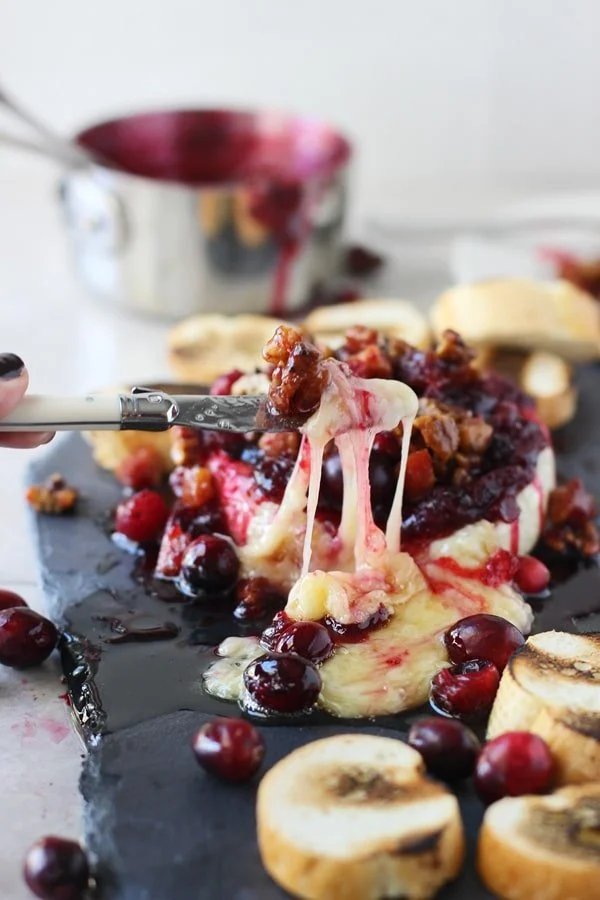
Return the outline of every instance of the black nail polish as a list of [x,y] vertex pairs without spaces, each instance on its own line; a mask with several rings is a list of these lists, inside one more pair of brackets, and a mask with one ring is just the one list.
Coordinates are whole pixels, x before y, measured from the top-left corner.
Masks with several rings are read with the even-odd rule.
[[26,366],[23,361],[18,355],[11,353],[2,353],[0,356],[0,380],[11,380],[20,376]]

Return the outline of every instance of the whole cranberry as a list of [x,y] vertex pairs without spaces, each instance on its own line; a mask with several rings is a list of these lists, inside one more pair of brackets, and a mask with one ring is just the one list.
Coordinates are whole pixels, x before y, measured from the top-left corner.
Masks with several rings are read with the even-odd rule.
[[192,739],[192,748],[198,763],[209,772],[231,782],[239,782],[251,778],[259,768],[265,755],[265,745],[262,736],[251,723],[242,719],[222,718],[206,724],[197,730]]
[[541,593],[547,589],[550,581],[550,572],[543,562],[531,556],[524,556],[519,559],[518,569],[514,577],[515,584],[524,594],[533,595]]
[[337,450],[332,450],[325,455],[322,468],[321,494],[326,505],[334,509],[341,509],[343,500],[343,479],[340,456]]
[[163,473],[163,465],[161,457],[157,450],[152,447],[140,447],[123,460],[116,469],[115,476],[120,483],[136,491],[157,486],[161,481]]
[[387,454],[373,451],[370,456],[369,467],[369,476],[371,492],[371,501],[376,520],[386,517],[389,513],[396,489],[398,479],[394,459]]
[[447,781],[453,781],[469,777],[473,772],[480,749],[480,742],[474,733],[461,722],[451,719],[435,717],[428,717],[417,722],[411,726],[408,736],[408,744],[421,753],[428,771],[434,776]]
[[148,489],[144,489],[118,505],[115,518],[115,531],[124,535],[132,541],[143,543],[151,541],[159,537],[167,521],[169,513],[167,504],[160,494]]
[[321,663],[331,656],[333,649],[333,642],[327,628],[317,622],[305,621],[307,622],[294,622],[287,627],[276,642],[275,651],[284,654],[295,654],[314,663]]
[[484,803],[490,803],[507,796],[516,796],[543,793],[551,787],[554,773],[554,761],[548,745],[540,736],[527,732],[508,732],[488,742],[481,752],[475,767],[474,784],[477,792]]
[[292,622],[292,621],[283,610],[276,613],[271,623],[262,633],[260,637],[260,642],[263,647],[270,651],[274,651],[278,641],[282,634]]
[[249,664],[244,673],[243,679],[245,688],[253,702],[263,710],[281,713],[292,713],[309,709],[317,700],[321,687],[321,679],[317,670],[313,664],[306,660],[292,654],[265,654]]
[[374,439],[373,446],[373,451],[380,454],[384,454],[390,457],[396,462],[400,461],[401,455],[401,442],[393,432],[385,431],[377,434]]
[[50,654],[56,646],[58,639],[58,632],[53,623],[28,607],[17,607],[0,611],[0,664],[19,669],[34,667],[42,663]]
[[444,641],[450,661],[454,663],[461,663],[476,659],[490,660],[499,672],[503,671],[511,655],[525,643],[524,635],[511,623],[504,618],[489,614],[475,614],[459,621],[444,634]]
[[494,664],[487,660],[475,659],[440,671],[433,678],[430,691],[430,702],[436,710],[446,715],[469,720],[477,720],[487,715],[490,711],[498,689],[500,677],[498,670]]
[[217,532],[221,534],[226,534],[226,528],[221,510],[214,501],[208,503],[196,509],[183,506],[177,500],[171,514],[173,522],[177,525],[193,539],[209,533]]
[[219,594],[229,591],[234,586],[237,580],[239,571],[239,561],[233,543],[226,536],[205,534],[195,539],[188,547],[183,558],[181,570],[181,577],[184,588],[190,593]]
[[27,607],[28,605],[24,599],[18,594],[12,591],[4,589],[0,589],[0,610],[2,610],[17,607]]
[[89,882],[90,874],[89,862],[85,853],[79,844],[73,841],[51,836],[37,841],[29,850],[25,858],[23,872],[25,881],[32,892],[42,900],[83,900]]

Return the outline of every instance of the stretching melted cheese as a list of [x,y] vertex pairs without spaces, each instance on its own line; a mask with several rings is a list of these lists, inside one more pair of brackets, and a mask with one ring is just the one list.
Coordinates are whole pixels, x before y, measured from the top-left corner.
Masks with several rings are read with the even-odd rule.
[[[336,361],[326,361],[330,376],[319,409],[306,424],[298,458],[280,507],[255,520],[242,553],[244,571],[265,573],[265,563],[272,578],[281,584],[294,566],[301,572],[291,589],[285,611],[292,621],[320,620],[328,616],[345,625],[363,623],[384,606],[390,619],[383,627],[369,632],[360,643],[337,644],[334,655],[319,668],[323,683],[319,704],[336,716],[359,717],[394,713],[425,702],[432,676],[448,662],[440,635],[457,620],[472,613],[487,612],[505,617],[526,633],[531,626],[531,610],[509,584],[490,587],[475,575],[501,546],[500,532],[488,522],[484,541],[475,542],[471,554],[473,575],[466,569],[431,573],[400,549],[402,499],[411,431],[419,400],[408,386],[393,380],[357,379]],[[385,534],[374,524],[370,503],[369,458],[376,433],[395,429],[402,422],[403,440],[399,477]],[[262,652],[256,639],[230,639],[219,647],[220,659],[208,671],[203,679],[208,692],[227,699],[243,699],[243,674],[246,664]],[[315,520],[324,451],[331,440],[336,444],[341,460],[344,493],[340,526],[335,537],[323,534]],[[290,557],[290,548],[303,546],[302,559]]]

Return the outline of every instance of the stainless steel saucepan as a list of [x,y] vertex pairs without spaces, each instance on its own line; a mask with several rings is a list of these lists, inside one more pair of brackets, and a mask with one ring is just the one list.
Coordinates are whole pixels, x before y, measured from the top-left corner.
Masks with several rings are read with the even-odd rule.
[[305,303],[314,287],[336,273],[346,208],[351,147],[347,139],[333,128],[309,118],[270,113],[212,109],[157,111],[116,118],[84,129],[70,141],[60,138],[0,89],[0,104],[35,130],[35,141],[0,133],[0,139],[22,148],[44,153],[63,163],[60,194],[76,269],[86,286],[98,296],[131,311],[175,319],[198,312],[238,313],[243,311],[283,316]]

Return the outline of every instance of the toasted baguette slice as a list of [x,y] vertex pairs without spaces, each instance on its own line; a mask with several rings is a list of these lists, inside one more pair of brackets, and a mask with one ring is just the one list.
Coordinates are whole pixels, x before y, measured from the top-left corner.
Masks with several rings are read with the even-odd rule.
[[383,299],[369,299],[367,300],[316,308],[304,321],[303,326],[317,341],[334,349],[342,343],[346,330],[357,325],[363,325],[374,329],[387,336],[401,339],[419,348],[429,347],[431,340],[431,332],[426,318],[412,303],[403,300]]
[[424,777],[422,756],[398,740],[355,734],[332,737],[308,744],[283,759],[266,774],[259,788],[257,803],[258,842],[263,863],[272,878],[293,895],[308,900],[375,900],[394,897],[432,898],[441,886],[458,874],[464,858],[464,837],[457,799],[443,787]]
[[487,737],[492,738],[507,731],[528,730],[546,739],[556,761],[558,784],[572,784],[600,780],[600,635],[580,635],[558,632],[547,632],[529,637],[524,647],[513,655],[504,671],[489,721]]
[[565,281],[539,282],[522,279],[509,279],[456,286],[447,291],[438,298],[431,312],[431,322],[437,337],[446,329],[458,331],[466,342],[476,346],[487,345],[553,352],[570,361],[581,362],[600,358],[600,306],[590,295]]
[[538,413],[548,427],[554,429],[561,427],[570,421],[575,414],[577,403],[577,392],[572,382],[573,375],[572,368],[559,356],[543,351],[538,351],[528,356],[521,370],[520,377],[520,384],[523,390],[535,399]]
[[486,811],[479,838],[477,861],[479,873],[486,886],[498,897],[504,900],[592,900],[600,895],[600,783],[562,789],[547,797],[528,796],[504,799],[494,804]]
[[200,383],[210,382],[224,372],[234,369],[251,372],[255,368],[263,364],[262,349],[281,323],[278,319],[257,315],[228,316],[216,314],[189,317],[171,329],[168,337],[169,359],[170,366],[176,377],[184,381]]

